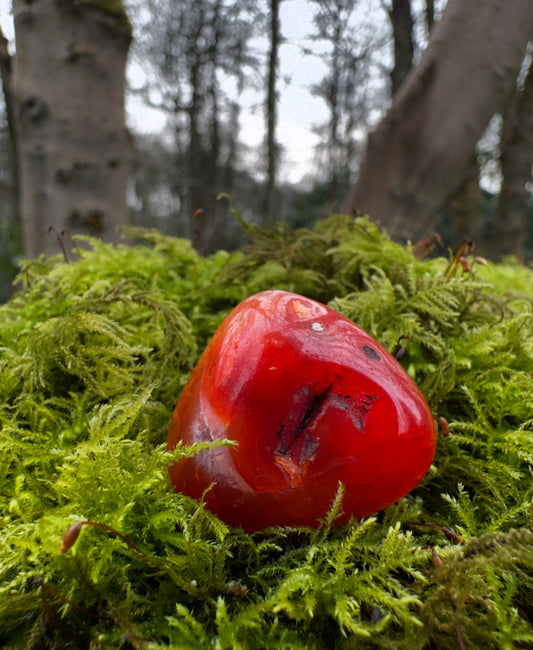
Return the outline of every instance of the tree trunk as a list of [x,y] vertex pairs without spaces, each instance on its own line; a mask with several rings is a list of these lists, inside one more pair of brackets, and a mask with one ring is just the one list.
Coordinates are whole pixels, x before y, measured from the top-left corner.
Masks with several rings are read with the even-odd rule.
[[8,154],[9,174],[11,186],[10,191],[10,209],[12,220],[18,225],[20,221],[18,180],[18,163],[15,128],[15,112],[12,89],[12,58],[8,50],[8,42],[0,28],[0,73],[5,105],[8,135]]
[[423,237],[434,223],[438,212],[463,181],[472,151],[494,113],[501,109],[515,80],[528,41],[533,31],[533,3],[529,0],[450,0],[441,18],[433,28],[428,47],[393,100],[391,107],[377,128],[369,137],[366,154],[356,183],[344,208],[364,212],[386,227],[394,238],[415,240]]
[[187,207],[192,223],[192,244],[200,254],[205,254],[205,233],[207,222],[207,207],[208,201],[205,177],[206,154],[201,133],[201,112],[204,102],[204,91],[205,85],[203,77],[206,71],[198,55],[192,62],[189,79],[191,88],[191,98],[187,110],[189,118],[189,137],[186,161],[188,176],[188,203]]
[[435,11],[434,0],[426,0],[425,5],[425,17],[426,27],[428,35],[429,35],[432,29],[435,22]]
[[483,193],[480,186],[480,167],[477,160],[477,154],[475,150],[471,155],[469,171],[454,195],[449,202],[447,210],[449,214],[451,229],[451,238],[449,245],[453,251],[457,251],[465,240],[474,242],[477,253],[486,254],[483,236]]
[[277,99],[276,83],[278,71],[279,48],[281,40],[279,10],[281,0],[270,0],[270,44],[268,73],[266,111],[267,131],[266,139],[267,149],[267,172],[266,195],[266,218],[268,223],[273,223],[277,211],[276,188],[279,149],[276,140],[277,108]]
[[500,158],[502,177],[502,183],[496,228],[495,252],[498,256],[515,255],[522,260],[525,247],[527,201],[530,194],[526,184],[531,181],[531,174],[533,159],[533,61],[532,59],[522,90],[517,92],[504,116],[501,140],[501,153]]
[[216,0],[213,6],[213,13],[211,21],[211,40],[208,55],[210,69],[206,92],[210,107],[209,141],[205,153],[206,160],[203,175],[205,182],[204,201],[205,209],[195,217],[198,227],[195,233],[194,245],[200,254],[205,255],[210,251],[210,244],[218,226],[218,206],[220,158],[221,141],[220,132],[220,90],[217,75],[220,66],[219,55],[222,25],[220,19],[221,4],[220,0]]
[[205,6],[200,2],[195,8],[198,13],[194,24],[195,30],[187,35],[187,60],[190,66],[187,72],[190,89],[190,98],[187,108],[187,112],[189,120],[187,154],[186,158],[188,185],[188,203],[186,207],[192,221],[192,244],[201,253],[203,252],[207,214],[207,187],[205,181],[205,172],[206,156],[201,131],[202,117],[201,113],[204,106],[204,96],[206,85],[204,76],[208,73],[200,48],[201,38],[205,40],[205,33],[202,37],[205,17]]
[[124,8],[120,2],[109,3],[109,9],[94,0],[40,0],[36,2],[13,0],[16,40],[16,52],[13,75],[13,89],[17,112],[17,131],[21,193],[21,212],[24,228],[25,252],[30,258],[42,252],[58,253],[57,242],[45,236],[51,225],[59,231],[66,229],[72,234],[82,232],[101,234],[105,241],[117,241],[116,225],[129,222],[126,195],[130,152],[129,139],[125,125],[124,100],[125,66],[132,33]]
[[401,86],[412,68],[414,52],[413,33],[413,20],[411,10],[411,0],[392,0],[392,7],[388,12],[389,17],[393,30],[394,52],[394,66],[391,72],[391,95],[394,96]]

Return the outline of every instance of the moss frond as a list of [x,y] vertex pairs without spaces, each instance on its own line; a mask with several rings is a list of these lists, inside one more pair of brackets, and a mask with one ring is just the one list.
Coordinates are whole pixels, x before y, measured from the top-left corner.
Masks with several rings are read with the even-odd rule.
[[[60,257],[25,262],[18,279],[19,290],[0,312],[0,646],[12,648],[300,648],[417,649],[469,647],[512,648],[532,644],[533,542],[533,272],[516,264],[475,266],[473,273],[446,277],[447,259],[420,261],[369,221],[335,214],[310,231],[277,226],[268,232],[242,223],[251,244],[241,252],[200,257],[186,241],[139,229],[128,233],[138,244],[112,247],[90,237],[77,262],[65,264]],[[343,486],[319,529],[270,529],[250,535],[221,523],[202,503],[173,492],[167,469],[172,462],[202,450],[202,445],[166,451],[165,440],[172,411],[198,357],[223,317],[248,295],[269,288],[285,288],[328,303],[365,328],[390,350],[405,347],[401,363],[422,389],[435,416],[449,421],[449,436],[441,435],[434,464],[421,485],[399,502],[372,517],[338,526],[334,522],[342,510]],[[59,554],[64,533],[76,522],[85,522],[73,547]]]

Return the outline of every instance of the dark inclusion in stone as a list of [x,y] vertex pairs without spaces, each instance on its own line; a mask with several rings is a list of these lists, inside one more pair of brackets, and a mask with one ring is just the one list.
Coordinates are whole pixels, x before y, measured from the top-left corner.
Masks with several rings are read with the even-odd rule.
[[366,345],[363,348],[363,349],[365,353],[368,358],[373,359],[379,361],[381,360],[381,358],[377,352],[372,348]]
[[296,441],[308,428],[321,411],[330,393],[333,384],[330,384],[323,392],[316,394],[304,392],[305,400],[303,411],[297,419],[287,423],[288,426],[282,424],[277,434],[280,441],[276,452],[284,455],[290,452]]
[[[279,442],[275,451],[277,456],[285,457],[290,456],[293,461],[301,464],[311,459],[319,442],[313,438],[313,430],[316,420],[329,408],[334,408],[345,412],[355,428],[359,431],[364,432],[366,421],[372,408],[378,397],[364,393],[353,395],[335,392],[332,383],[322,391],[316,392],[304,385],[300,390],[296,391],[293,405],[284,422],[280,424],[277,434]],[[375,356],[379,360],[380,358],[372,348],[368,348]]]

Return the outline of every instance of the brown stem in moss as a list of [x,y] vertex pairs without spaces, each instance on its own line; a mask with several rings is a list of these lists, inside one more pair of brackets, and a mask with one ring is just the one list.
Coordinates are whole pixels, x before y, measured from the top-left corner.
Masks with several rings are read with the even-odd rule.
[[47,593],[69,605],[74,609],[84,615],[93,619],[100,620],[101,616],[95,613],[90,611],[63,595],[45,582],[43,578],[39,583],[43,590],[45,590]]
[[456,254],[452,260],[449,264],[445,272],[446,282],[449,282],[455,273],[459,265],[462,265],[465,270],[464,262],[466,262],[466,258],[464,257],[469,251],[473,251],[475,247],[474,243],[471,241],[464,240],[463,243]]
[[415,257],[419,260],[421,260],[428,256],[435,248],[437,244],[444,248],[444,245],[440,236],[438,233],[433,233],[424,239],[418,242],[413,246],[412,250]]
[[64,259],[64,261],[68,264],[69,260],[63,240],[60,234],[54,225],[50,226],[47,232],[47,237],[52,231],[55,234],[63,253]]
[[466,650],[466,647],[463,640],[460,624],[456,622],[455,627],[456,633],[460,650]]
[[449,541],[456,544],[460,544],[464,543],[464,539],[454,531],[449,528],[435,524],[423,522],[406,522],[407,525],[421,527],[428,527],[443,533]]
[[447,438],[450,434],[450,430],[448,421],[444,417],[440,416],[438,419],[442,431],[443,437]]
[[74,238],[73,237],[69,230],[66,229],[61,231],[61,235],[62,237],[66,236],[69,240],[73,249],[75,249],[78,254],[80,253],[80,248],[78,244]]
[[62,634],[67,635],[73,642],[79,643],[82,638],[64,625],[51,609],[47,596],[49,589],[42,577],[35,582],[41,587],[41,597],[43,612],[51,625]]
[[104,530],[118,537],[128,545],[133,550],[141,555],[145,556],[146,554],[140,549],[127,537],[110,526],[104,523],[89,521],[78,521],[69,527],[69,529],[65,532],[59,552],[62,554],[68,551],[74,544],[77,540],[83,526],[93,526]]
[[442,559],[440,557],[434,547],[431,546],[430,548],[432,555],[432,562],[434,569],[438,569],[443,563]]

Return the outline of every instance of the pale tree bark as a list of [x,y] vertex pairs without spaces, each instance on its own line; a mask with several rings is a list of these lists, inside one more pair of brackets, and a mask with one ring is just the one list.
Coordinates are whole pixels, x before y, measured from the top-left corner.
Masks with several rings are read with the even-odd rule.
[[27,256],[59,252],[57,242],[45,234],[52,225],[60,232],[101,234],[105,241],[112,242],[118,239],[117,225],[127,223],[129,218],[126,197],[130,152],[124,109],[125,66],[132,33],[123,4],[118,1],[104,3],[99,0],[13,0],[16,41],[16,51],[13,74],[13,89],[17,115],[17,135],[21,197],[20,207],[24,228],[25,251]]
[[515,255],[521,260],[524,256],[524,249],[526,233],[526,224],[527,202],[530,195],[527,185],[532,179],[533,151],[533,59],[532,59],[522,88],[518,89],[504,114],[500,146],[501,150],[500,158],[502,182],[496,228],[495,251],[498,256]]
[[368,141],[366,154],[356,183],[345,205],[346,210],[366,213],[386,227],[394,238],[402,240],[421,238],[433,226],[439,211],[460,185],[465,176],[472,152],[492,116],[501,109],[508,97],[533,29],[533,2],[525,0],[450,0],[441,18],[433,27],[427,49],[394,98],[391,107]]

